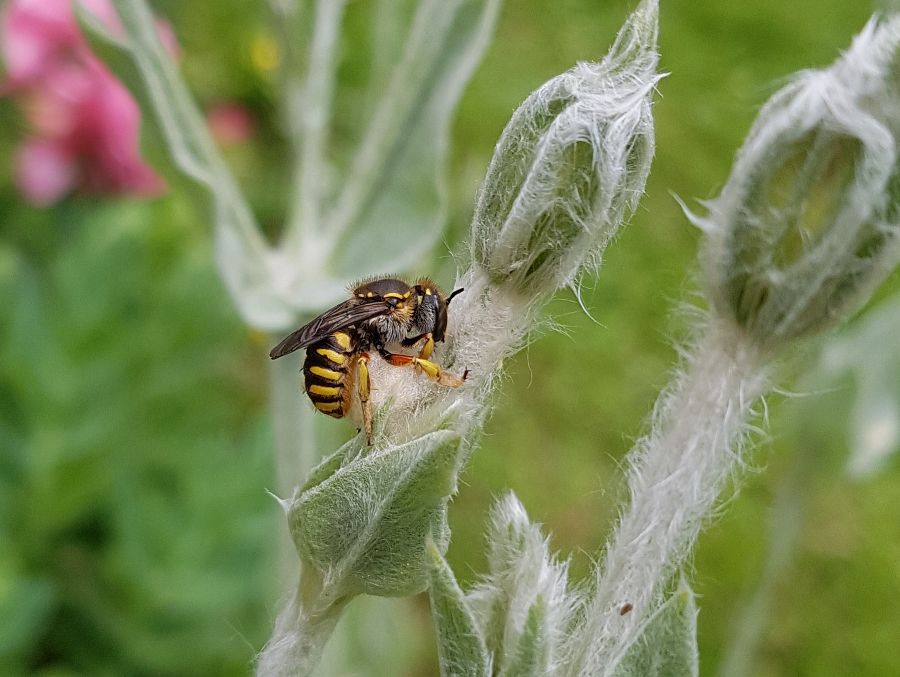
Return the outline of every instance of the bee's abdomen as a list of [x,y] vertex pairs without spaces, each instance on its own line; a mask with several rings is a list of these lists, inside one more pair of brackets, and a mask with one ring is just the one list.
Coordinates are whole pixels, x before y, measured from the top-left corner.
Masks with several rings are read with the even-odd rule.
[[335,418],[341,418],[348,412],[353,385],[352,369],[354,361],[355,341],[351,334],[342,331],[337,332],[307,348],[303,370],[307,395],[319,411]]

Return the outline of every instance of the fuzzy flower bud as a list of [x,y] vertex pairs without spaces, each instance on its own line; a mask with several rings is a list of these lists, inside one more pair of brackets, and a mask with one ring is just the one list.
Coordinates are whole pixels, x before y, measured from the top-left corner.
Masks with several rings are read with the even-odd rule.
[[690,218],[709,234],[705,263],[714,310],[743,327],[760,347],[773,348],[787,340],[825,329],[854,309],[897,263],[900,181],[897,146],[900,129],[900,84],[896,65],[900,43],[900,16],[870,22],[844,55],[826,70],[804,72],[772,97],[763,108],[735,162],[732,173],[720,196],[710,204],[707,218]]
[[531,522],[523,506],[513,494],[509,494],[496,503],[492,511],[487,539],[489,571],[468,594],[467,600],[500,673],[506,675],[547,675],[559,659],[558,652],[564,636],[564,632],[576,606],[576,599],[567,588],[568,562],[561,562],[550,552],[547,538],[541,533],[540,526]]
[[583,262],[597,255],[621,225],[626,209],[634,209],[643,190],[655,147],[650,95],[660,76],[656,72],[658,57],[656,50],[658,2],[645,0],[627,21],[608,55],[599,63],[581,63],[543,85],[518,108],[500,137],[477,203],[470,247],[474,263],[485,271],[494,283],[508,283],[526,294],[549,293],[572,282]]

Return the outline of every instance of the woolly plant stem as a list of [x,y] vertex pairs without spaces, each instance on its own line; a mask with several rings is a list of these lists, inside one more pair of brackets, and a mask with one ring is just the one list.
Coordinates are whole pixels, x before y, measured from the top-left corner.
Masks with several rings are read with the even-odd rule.
[[[598,576],[596,593],[584,615],[586,622],[580,633],[580,651],[571,674],[580,674],[593,666],[604,666],[604,670],[612,671],[662,601],[664,593],[673,573],[684,562],[729,478],[742,467],[742,447],[753,402],[764,392],[766,381],[764,371],[765,357],[737,327],[724,321],[711,318],[705,332],[685,359],[685,368],[657,401],[650,433],[637,442],[629,457],[629,484],[631,500],[610,541]],[[630,613],[619,613],[624,604],[631,604]]]
[[301,583],[292,596],[289,603],[279,613],[274,626],[272,635],[264,650],[260,653],[256,667],[256,674],[260,677],[301,677],[311,674],[319,663],[326,644],[334,630],[348,599],[335,600],[323,593],[320,585],[321,581],[313,572],[304,572],[300,579]]

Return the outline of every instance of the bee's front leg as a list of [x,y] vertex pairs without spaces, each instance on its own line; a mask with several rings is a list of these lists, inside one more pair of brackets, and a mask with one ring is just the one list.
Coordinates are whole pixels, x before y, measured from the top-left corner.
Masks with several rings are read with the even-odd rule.
[[440,366],[429,360],[418,357],[391,353],[382,346],[377,346],[378,353],[390,364],[394,366],[409,366],[411,365],[425,373],[431,379],[442,385],[450,387],[458,387],[463,384],[468,373],[467,370],[462,377],[443,371]]
[[372,414],[370,400],[371,384],[368,366],[369,356],[367,353],[361,353],[357,359],[357,389],[363,417],[364,428],[366,435],[367,445],[372,446]]
[[424,342],[419,351],[418,357],[427,360],[430,358],[433,353],[435,344],[431,333],[429,332],[417,336],[402,340],[401,345],[408,348],[414,346],[424,339]]

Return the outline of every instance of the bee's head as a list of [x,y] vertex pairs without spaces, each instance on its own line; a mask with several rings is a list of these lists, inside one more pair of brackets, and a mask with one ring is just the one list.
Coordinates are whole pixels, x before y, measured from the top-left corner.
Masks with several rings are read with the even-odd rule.
[[462,289],[456,290],[448,296],[445,296],[441,289],[430,279],[424,278],[419,280],[414,287],[416,309],[413,318],[413,323],[417,332],[422,333],[431,333],[434,341],[439,342],[444,340],[448,322],[447,307],[454,296],[463,291]]
[[364,301],[384,302],[390,306],[389,314],[393,318],[407,323],[413,315],[415,300],[413,296],[413,289],[405,282],[396,278],[378,278],[365,281],[355,286],[353,290],[353,295]]

